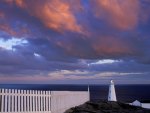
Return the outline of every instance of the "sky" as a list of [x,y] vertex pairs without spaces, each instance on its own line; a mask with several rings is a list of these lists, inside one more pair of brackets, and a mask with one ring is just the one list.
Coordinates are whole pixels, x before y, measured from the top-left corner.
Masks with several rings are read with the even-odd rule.
[[107,84],[112,78],[116,84],[150,84],[150,0],[0,0],[0,83],[3,84],[11,83],[18,84],[72,84]]

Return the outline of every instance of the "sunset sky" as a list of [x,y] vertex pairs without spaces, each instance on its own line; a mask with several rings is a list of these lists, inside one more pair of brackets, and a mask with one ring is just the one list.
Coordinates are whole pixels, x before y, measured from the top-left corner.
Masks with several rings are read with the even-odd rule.
[[60,84],[107,84],[112,79],[118,84],[150,84],[150,0],[0,0],[0,83],[15,83]]

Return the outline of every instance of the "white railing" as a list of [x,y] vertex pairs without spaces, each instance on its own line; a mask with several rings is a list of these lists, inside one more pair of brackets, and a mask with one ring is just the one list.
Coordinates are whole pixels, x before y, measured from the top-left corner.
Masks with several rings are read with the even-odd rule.
[[87,101],[89,101],[89,92],[87,91],[46,91],[28,90],[9,89],[0,89],[0,113],[62,113],[66,110],[72,107],[82,104]]

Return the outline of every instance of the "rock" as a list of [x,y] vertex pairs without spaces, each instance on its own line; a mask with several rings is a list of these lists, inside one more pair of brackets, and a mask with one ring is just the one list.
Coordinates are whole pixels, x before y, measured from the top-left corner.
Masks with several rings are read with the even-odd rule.
[[77,106],[66,111],[65,113],[150,113],[150,110],[149,109],[145,109],[140,107],[132,106],[131,105],[120,102],[113,102],[102,101],[98,102],[86,102],[85,104],[78,106]]

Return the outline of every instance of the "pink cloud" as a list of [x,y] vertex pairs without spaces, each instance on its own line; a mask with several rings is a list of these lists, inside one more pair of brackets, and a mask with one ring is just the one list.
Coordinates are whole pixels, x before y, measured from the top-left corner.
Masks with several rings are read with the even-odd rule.
[[96,4],[96,8],[94,10],[96,17],[103,19],[104,19],[108,22],[115,27],[119,29],[125,30],[132,29],[136,27],[139,21],[140,7],[140,5],[139,0],[95,0],[90,2],[94,2],[94,7]]
[[[16,5],[21,8],[28,12],[30,15],[35,17],[41,21],[45,26],[51,29],[56,30],[61,32],[67,30],[69,31],[83,33],[81,25],[78,24],[76,18],[72,12],[71,10],[72,6],[71,7],[72,2],[65,2],[65,0],[47,0],[40,2],[42,1],[37,0],[36,2],[31,0],[30,2],[29,2],[25,0],[7,0],[6,2],[12,5]],[[77,2],[73,2],[76,3],[78,5],[80,5],[79,1]]]

